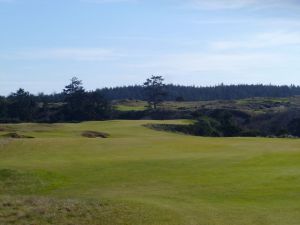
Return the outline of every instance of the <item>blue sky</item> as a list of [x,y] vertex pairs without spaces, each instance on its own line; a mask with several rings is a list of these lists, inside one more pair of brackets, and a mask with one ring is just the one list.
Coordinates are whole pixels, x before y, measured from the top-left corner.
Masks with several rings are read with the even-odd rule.
[[0,94],[5,95],[21,87],[34,93],[42,92],[49,93],[61,90],[71,77],[76,76],[83,80],[87,89],[133,84],[140,84],[152,74],[165,76],[167,83],[190,85],[202,85],[250,83],[279,84],[300,84],[300,0],[294,0],[166,0],[0,0]]

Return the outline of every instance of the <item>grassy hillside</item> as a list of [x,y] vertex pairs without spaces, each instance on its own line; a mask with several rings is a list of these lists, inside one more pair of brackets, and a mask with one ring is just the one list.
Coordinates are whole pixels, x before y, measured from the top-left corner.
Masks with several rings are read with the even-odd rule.
[[[188,121],[108,121],[104,122],[89,122],[77,124],[36,124],[0,125],[0,135],[15,133],[36,138],[26,139],[18,139],[0,138],[0,224],[50,224],[149,225],[297,225],[300,219],[300,140],[296,139],[230,138],[203,138],[151,130],[142,125],[149,123],[188,123]],[[80,135],[85,131],[96,131],[110,134],[109,138],[87,138]]]

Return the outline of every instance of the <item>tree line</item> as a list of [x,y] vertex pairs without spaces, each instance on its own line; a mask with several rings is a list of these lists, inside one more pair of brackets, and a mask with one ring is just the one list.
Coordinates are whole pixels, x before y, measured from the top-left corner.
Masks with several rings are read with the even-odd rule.
[[[0,97],[0,122],[26,122],[30,121],[39,122],[53,122],[72,121],[99,120],[112,119],[114,116],[113,109],[109,100],[104,95],[103,91],[99,89],[92,91],[86,91],[83,86],[82,81],[75,77],[72,77],[70,84],[66,85],[62,92],[58,94],[48,95],[43,94],[33,95],[21,88],[6,97]],[[147,79],[143,86],[144,95],[149,104],[149,109],[153,109],[156,110],[159,103],[163,101],[163,97],[166,93],[164,89],[163,77],[159,76],[152,76],[151,78]]]
[[[221,85],[209,87],[182,86],[170,84],[165,84],[163,76],[151,76],[141,85],[110,88],[97,89],[93,91],[86,91],[83,86],[82,81],[75,77],[71,79],[70,83],[59,93],[55,94],[42,94],[34,95],[21,88],[5,97],[0,97],[0,122],[21,122],[25,121],[44,122],[78,121],[91,120],[101,120],[119,118],[125,119],[140,118],[151,115],[160,117],[162,114],[157,114],[157,107],[163,101],[187,101],[210,100],[223,100],[240,99],[254,97],[288,97],[296,95],[300,95],[300,86],[249,85]],[[113,109],[111,101],[120,99],[127,99],[144,100],[148,102],[149,108],[148,112],[126,113],[117,112]],[[166,116],[166,112],[162,113]],[[175,113],[171,112],[172,116]]]
[[[282,85],[284,86],[268,85],[259,84],[255,85],[225,85],[221,84],[216,86],[205,87],[187,86],[168,84],[164,87],[166,94],[163,99],[167,101],[196,101],[203,100],[201,101],[214,100],[234,100],[247,98],[260,97],[292,97],[290,96],[300,95],[300,86],[290,85],[292,86]],[[121,87],[105,88],[101,89],[101,91],[106,98],[110,100],[129,99],[144,100],[145,98],[143,90],[145,88],[141,85],[137,85],[133,86],[125,86]]]
[[15,92],[6,97],[0,97],[0,122],[26,122],[30,121],[41,122],[77,121],[92,120],[99,120],[108,119],[110,116],[111,106],[109,101],[104,98],[100,90],[92,91],[86,91],[82,85],[82,81],[75,77],[71,79],[70,84],[66,85],[64,90],[59,94],[48,95],[40,94],[36,96],[33,95],[21,88]]
[[[198,101],[221,100],[234,100],[258,97],[290,97],[300,95],[300,86],[292,85],[283,85],[279,86],[275,85],[262,85],[264,84],[250,85],[245,84],[237,85],[219,85],[206,87],[188,86],[169,84],[163,84],[163,89],[164,95],[160,97],[165,101]],[[134,85],[132,86],[127,86],[96,89],[95,92],[101,93],[104,98],[109,101],[126,99],[143,100],[147,100],[148,96],[145,92],[145,85]],[[65,97],[63,93],[45,94],[42,93],[34,96],[35,100],[41,102],[55,103],[56,102],[62,102]]]

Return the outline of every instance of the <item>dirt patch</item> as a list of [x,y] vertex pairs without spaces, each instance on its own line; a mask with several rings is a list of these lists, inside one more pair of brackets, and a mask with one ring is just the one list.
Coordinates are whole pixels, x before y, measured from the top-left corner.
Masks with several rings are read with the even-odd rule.
[[1,136],[3,137],[10,138],[20,139],[35,138],[31,136],[21,135],[17,133],[13,132],[12,133],[8,133]]
[[92,138],[108,138],[110,135],[106,133],[102,132],[92,131],[84,131],[82,134],[83,137]]

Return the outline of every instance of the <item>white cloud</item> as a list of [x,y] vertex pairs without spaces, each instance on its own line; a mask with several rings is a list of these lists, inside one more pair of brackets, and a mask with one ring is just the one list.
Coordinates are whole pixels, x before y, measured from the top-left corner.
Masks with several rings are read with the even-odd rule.
[[53,48],[51,49],[42,49],[24,50],[0,55],[0,58],[4,59],[21,60],[61,60],[82,61],[98,61],[115,60],[123,56],[121,54],[109,49],[95,48]]
[[[297,77],[296,73],[291,71],[296,71],[300,68],[299,64],[293,55],[287,54],[262,52],[250,53],[215,53],[211,52],[203,53],[182,53],[165,55],[148,61],[144,63],[128,65],[132,69],[139,71],[147,71],[164,75],[174,82],[178,82],[182,84],[198,84],[202,82],[206,84],[215,84],[219,82],[230,83],[251,83],[255,82],[260,83],[268,83],[272,82],[279,83],[293,83]],[[289,76],[283,76],[288,73]]]
[[230,9],[241,8],[247,6],[252,5],[257,2],[255,1],[257,0],[212,0],[208,1],[204,0],[192,0],[191,3],[192,4],[196,7],[200,9],[210,9],[214,10],[219,9]]
[[[221,82],[228,84],[231,83],[262,83],[289,84],[297,81],[297,75],[293,72],[300,68],[300,66],[297,61],[291,55],[283,54],[273,54],[265,52],[249,53],[214,53],[210,52],[204,53],[197,53],[187,52],[185,53],[171,54],[163,55],[159,57],[152,57],[143,62],[133,62],[133,64],[127,66],[127,70],[139,71],[139,74],[160,74],[166,77],[167,80],[174,83],[192,85],[198,85],[202,84],[209,85],[214,85]],[[283,76],[287,74],[288,72],[288,76]]]
[[81,0],[82,2],[95,3],[103,4],[108,3],[131,3],[139,1],[137,0]]
[[0,0],[0,3],[11,3],[15,1],[16,0]]
[[207,10],[211,10],[232,9],[238,9],[250,7],[259,8],[281,7],[284,6],[292,6],[298,3],[297,0],[189,0],[189,4],[195,8]]
[[263,18],[247,18],[248,17],[241,19],[242,18],[236,19],[238,18],[232,19],[224,18],[205,20],[195,20],[191,21],[195,24],[206,25],[219,25],[228,24],[239,25],[248,24],[266,27],[268,28],[273,27],[278,29],[278,27],[287,28],[296,28],[300,27],[300,19],[290,19],[277,17]]
[[279,31],[281,32],[272,32],[259,34],[245,40],[225,41],[220,41],[214,42],[210,45],[215,49],[220,50],[241,49],[247,49],[266,48],[282,46],[295,45],[300,45],[300,32],[285,32]]
[[282,56],[280,55],[264,53],[235,53],[237,54],[215,53],[200,54],[194,53],[186,53],[184,54],[180,54],[166,55],[161,57],[156,63],[150,64],[150,66],[158,67],[163,68],[167,71],[173,71],[190,72],[211,71],[232,72],[236,73],[238,71],[251,69],[258,68],[267,68],[277,64],[282,61]]

